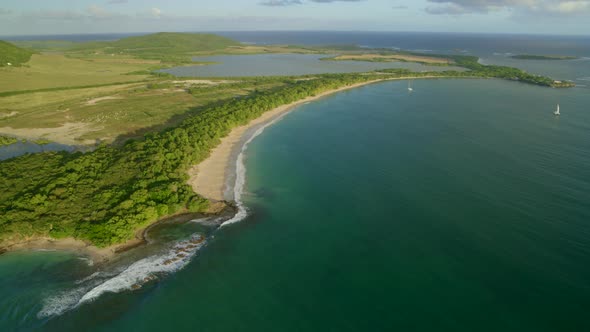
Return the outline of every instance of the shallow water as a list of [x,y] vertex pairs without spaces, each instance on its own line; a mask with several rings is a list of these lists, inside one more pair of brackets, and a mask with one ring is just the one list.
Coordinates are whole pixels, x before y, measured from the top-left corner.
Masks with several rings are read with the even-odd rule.
[[330,57],[330,55],[302,54],[256,54],[254,55],[238,55],[203,57],[194,58],[195,61],[204,62],[213,62],[217,64],[193,66],[186,66],[167,69],[162,71],[178,76],[222,77],[245,76],[281,76],[332,73],[364,72],[387,68],[400,68],[415,71],[430,71],[459,70],[463,69],[452,67],[428,66],[414,63],[400,62],[371,62],[349,61],[320,61],[321,58]]

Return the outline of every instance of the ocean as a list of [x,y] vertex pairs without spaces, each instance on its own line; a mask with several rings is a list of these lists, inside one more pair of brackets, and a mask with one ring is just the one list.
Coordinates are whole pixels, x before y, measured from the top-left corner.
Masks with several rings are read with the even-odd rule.
[[[290,43],[355,43],[359,45],[476,54],[486,63],[508,63],[532,72],[576,81],[580,86],[572,89],[551,89],[498,80],[415,80],[410,94],[404,81],[379,83],[336,94],[299,107],[253,139],[245,153],[246,183],[241,197],[249,215],[241,221],[215,230],[206,221],[164,226],[153,232],[160,244],[135,254],[131,253],[116,266],[100,270],[72,254],[56,252],[11,253],[0,256],[0,331],[164,331],[531,331],[589,331],[587,310],[590,306],[590,168],[590,92],[583,82],[590,77],[590,44],[587,38],[576,37],[437,35],[394,38],[405,34],[365,33],[321,33],[315,39],[311,33],[246,33],[233,36],[245,42]],[[203,245],[169,269],[157,268],[173,246],[181,246],[194,237],[207,238]],[[577,55],[582,59],[570,61],[532,61],[511,59],[508,55],[521,53]],[[139,289],[133,289],[134,282],[153,276]],[[559,102],[563,114],[557,118],[551,113]]]

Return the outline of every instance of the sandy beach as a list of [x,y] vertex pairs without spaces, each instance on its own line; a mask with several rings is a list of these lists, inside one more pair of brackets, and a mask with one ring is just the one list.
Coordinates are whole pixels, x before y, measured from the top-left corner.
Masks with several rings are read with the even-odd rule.
[[112,258],[116,253],[115,247],[99,248],[88,244],[83,241],[70,238],[63,239],[41,238],[37,238],[33,239],[27,240],[9,245],[2,249],[6,251],[32,250],[55,251],[63,251],[72,252],[79,255],[88,257],[95,263],[102,263]]
[[260,128],[280,118],[299,105],[316,100],[335,93],[378,82],[385,81],[384,80],[374,80],[351,85],[336,89],[327,91],[292,103],[280,106],[263,114],[263,115],[247,124],[233,129],[228,136],[222,139],[220,144],[213,149],[209,157],[199,164],[191,168],[188,173],[190,177],[188,182],[195,192],[206,198],[215,201],[234,201],[233,188],[236,177],[236,164],[237,158],[241,151],[243,146],[254,133]]

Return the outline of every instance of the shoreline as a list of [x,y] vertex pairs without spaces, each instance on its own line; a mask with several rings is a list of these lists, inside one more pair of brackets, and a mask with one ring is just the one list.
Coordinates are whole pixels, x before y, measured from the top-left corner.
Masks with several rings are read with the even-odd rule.
[[0,254],[22,251],[64,251],[90,258],[96,264],[105,263],[114,259],[120,254],[149,243],[148,233],[151,228],[164,222],[184,222],[196,219],[222,215],[220,226],[225,222],[233,222],[239,220],[245,216],[245,211],[235,196],[236,181],[238,177],[238,163],[242,162],[240,157],[245,146],[265,128],[277,121],[300,105],[340,92],[376,83],[395,80],[448,78],[439,76],[385,78],[358,83],[331,90],[277,107],[264,113],[259,117],[247,124],[233,129],[228,136],[224,137],[219,145],[212,150],[210,156],[205,160],[189,169],[189,178],[188,183],[196,193],[211,201],[213,207],[206,213],[181,213],[163,218],[143,228],[138,229],[134,238],[124,243],[117,244],[104,248],[94,246],[82,240],[72,238],[56,239],[45,236],[26,239],[21,241],[10,242],[0,247]]
[[187,182],[192,188],[194,192],[214,202],[219,201],[235,201],[234,192],[237,178],[239,157],[246,145],[265,128],[277,121],[301,105],[340,92],[376,83],[398,80],[419,79],[429,79],[448,78],[444,76],[424,76],[420,77],[410,77],[388,78],[373,80],[346,86],[331,90],[277,107],[264,113],[259,117],[242,126],[234,128],[227,136],[221,139],[221,143],[211,151],[209,157],[200,163],[190,168],[188,172],[189,178]]
[[97,247],[82,240],[71,238],[56,239],[45,236],[32,238],[7,244],[7,245],[0,247],[0,256],[6,253],[37,251],[53,251],[68,252],[91,259],[94,264],[102,264],[111,261],[121,254],[142,246],[149,244],[149,231],[156,226],[165,223],[182,223],[192,220],[213,217],[221,217],[222,221],[232,218],[235,214],[235,207],[227,203],[219,203],[214,206],[213,209],[206,213],[195,213],[185,212],[163,218],[137,231],[134,238],[129,240],[124,243],[116,244],[103,248]]
[[[379,79],[346,86],[328,91],[277,107],[264,113],[259,117],[251,121],[247,124],[232,129],[229,135],[221,139],[221,143],[211,151],[209,157],[200,163],[190,168],[188,172],[189,177],[188,184],[193,188],[194,192],[212,201],[235,201],[234,190],[237,174],[237,168],[238,158],[244,147],[252,138],[258,134],[260,130],[272,124],[277,121],[300,105],[323,98],[329,95],[371,84],[394,79]],[[401,80],[410,78],[398,78]]]

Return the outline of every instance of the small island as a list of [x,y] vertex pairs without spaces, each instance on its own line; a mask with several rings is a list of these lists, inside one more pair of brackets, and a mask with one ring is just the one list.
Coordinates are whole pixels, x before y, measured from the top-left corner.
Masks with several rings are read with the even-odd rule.
[[519,55],[515,55],[510,57],[516,59],[529,60],[574,60],[579,58],[575,56],[552,55],[536,55],[523,54]]

